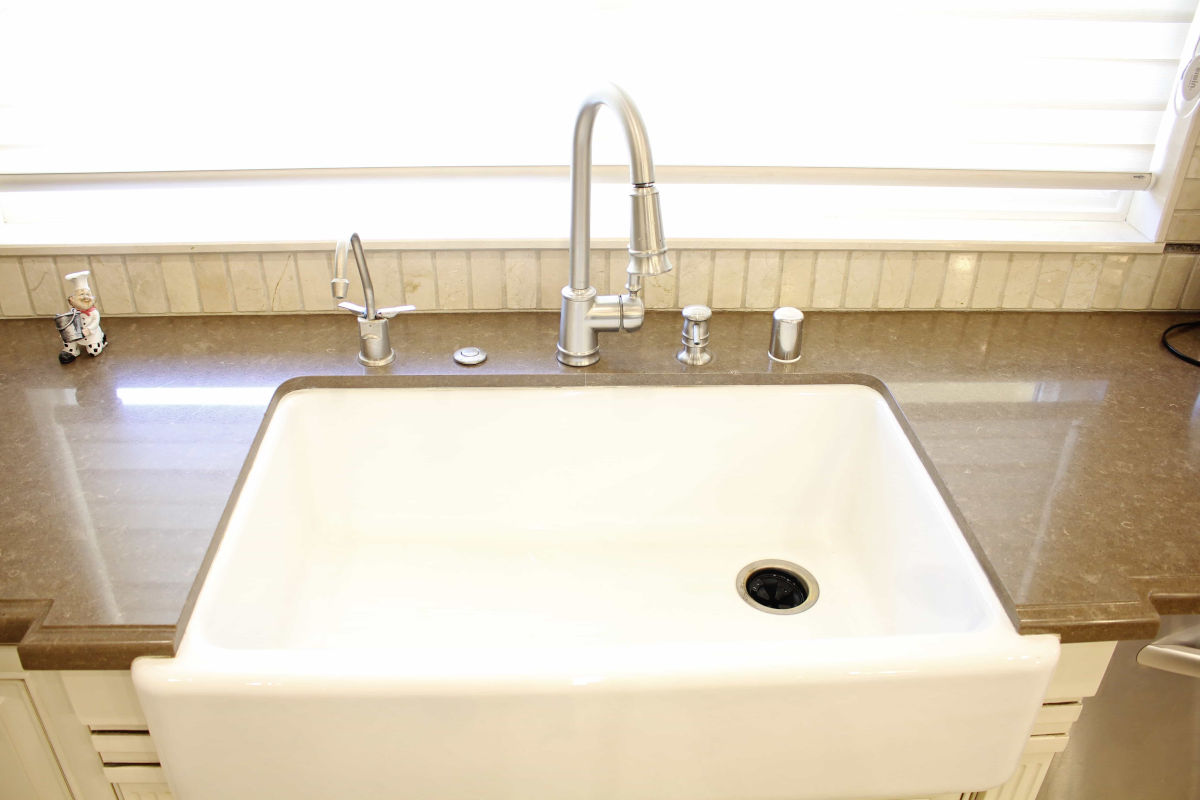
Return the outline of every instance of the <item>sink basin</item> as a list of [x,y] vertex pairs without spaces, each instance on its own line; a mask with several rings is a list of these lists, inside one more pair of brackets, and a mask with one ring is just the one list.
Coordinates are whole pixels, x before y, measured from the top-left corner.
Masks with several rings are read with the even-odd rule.
[[[952,505],[927,468],[885,388],[874,379],[840,376],[840,382],[737,385],[598,385],[595,377],[564,376],[560,386],[420,386],[409,380],[302,379],[283,385],[272,402],[180,626],[175,658],[138,658],[132,676],[178,800],[280,797],[729,800],[894,797],[983,789],[1004,782],[1015,766],[1059,654],[1054,636],[1018,636]],[[737,581],[745,567],[765,559],[805,569],[802,589],[817,599],[798,613],[768,613]]]

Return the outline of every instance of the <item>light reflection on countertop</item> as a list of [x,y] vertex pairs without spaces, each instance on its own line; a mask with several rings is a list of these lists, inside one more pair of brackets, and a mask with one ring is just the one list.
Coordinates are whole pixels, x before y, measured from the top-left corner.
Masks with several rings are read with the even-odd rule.
[[1060,402],[1102,402],[1107,392],[1107,381],[1095,380],[1091,381],[956,381],[914,382],[900,381],[888,383],[889,388],[901,403],[1023,403]]
[[124,405],[131,406],[249,406],[264,409],[269,402],[276,386],[242,386],[148,387],[118,386],[115,395]]

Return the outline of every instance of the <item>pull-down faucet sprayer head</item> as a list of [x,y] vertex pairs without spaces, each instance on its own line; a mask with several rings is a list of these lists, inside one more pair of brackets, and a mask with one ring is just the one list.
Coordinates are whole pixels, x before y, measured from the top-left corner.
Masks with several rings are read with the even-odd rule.
[[629,246],[630,260],[626,271],[629,277],[628,289],[635,294],[640,289],[642,277],[659,275],[672,270],[663,233],[658,193],[654,184],[635,184],[632,195],[632,221]]

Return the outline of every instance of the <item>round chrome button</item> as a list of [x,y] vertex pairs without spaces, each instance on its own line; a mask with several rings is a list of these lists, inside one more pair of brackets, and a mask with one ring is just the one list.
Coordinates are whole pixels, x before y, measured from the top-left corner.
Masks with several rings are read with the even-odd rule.
[[463,347],[454,352],[453,360],[460,364],[469,366],[478,364],[483,362],[487,356],[486,352],[477,347]]

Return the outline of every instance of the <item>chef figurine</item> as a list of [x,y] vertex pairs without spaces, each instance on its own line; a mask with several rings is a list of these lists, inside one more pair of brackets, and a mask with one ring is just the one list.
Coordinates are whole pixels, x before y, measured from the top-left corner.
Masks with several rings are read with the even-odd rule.
[[64,364],[72,363],[80,353],[80,344],[92,356],[98,356],[107,345],[107,338],[100,326],[100,314],[95,305],[95,299],[87,281],[90,271],[81,271],[66,275],[65,280],[71,285],[71,292],[66,299],[72,310],[55,316],[55,322],[63,342],[63,348],[59,355],[59,362]]

